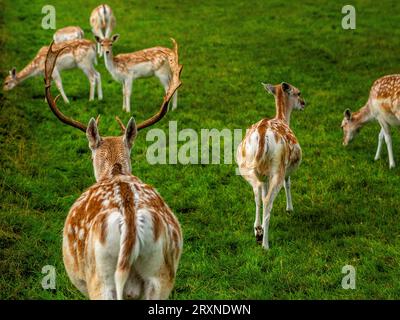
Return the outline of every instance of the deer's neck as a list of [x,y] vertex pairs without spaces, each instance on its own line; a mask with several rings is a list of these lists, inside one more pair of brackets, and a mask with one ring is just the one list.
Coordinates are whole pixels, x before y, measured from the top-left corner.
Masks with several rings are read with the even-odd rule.
[[372,120],[373,119],[373,115],[371,111],[368,103],[365,105],[357,111],[352,114],[352,121],[358,125],[358,127],[361,127],[366,123]]
[[287,98],[284,94],[281,87],[277,87],[277,91],[275,96],[276,112],[275,118],[284,121],[289,125],[290,123],[290,118],[292,110],[292,109],[289,105]]
[[109,167],[109,169],[103,172],[102,173],[99,178],[98,181],[109,180],[119,175],[131,175],[130,164],[123,163],[117,162],[115,163]]
[[112,52],[110,52],[107,56],[104,52],[104,56],[105,64],[107,69],[111,74],[114,78],[116,76],[117,72],[116,64],[114,60],[114,57]]
[[31,77],[35,76],[41,72],[38,65],[36,61],[35,60],[30,63],[24,68],[19,72],[16,75],[17,81],[20,82],[21,82]]

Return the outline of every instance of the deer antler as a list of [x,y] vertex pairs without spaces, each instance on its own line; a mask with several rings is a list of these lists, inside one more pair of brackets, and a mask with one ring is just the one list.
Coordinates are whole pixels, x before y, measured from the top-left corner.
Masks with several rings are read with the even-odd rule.
[[71,126],[79,129],[84,132],[86,132],[87,127],[83,124],[64,115],[58,108],[56,103],[59,97],[58,95],[54,100],[51,94],[51,84],[52,74],[58,57],[61,52],[65,50],[69,46],[65,46],[57,50],[53,50],[54,41],[52,41],[49,47],[46,58],[45,63],[45,87],[46,99],[51,110],[58,119],[64,123]]
[[118,123],[120,127],[122,132],[124,133],[126,129],[125,125],[123,123],[117,115],[115,118]]
[[170,81],[168,90],[164,98],[160,108],[158,112],[150,118],[137,125],[137,129],[138,131],[154,124],[159,121],[164,117],[168,110],[168,104],[176,90],[181,86],[180,76],[183,66],[178,64],[178,46],[175,40],[171,38],[174,44],[174,56],[169,58],[170,67],[172,72],[172,77]]

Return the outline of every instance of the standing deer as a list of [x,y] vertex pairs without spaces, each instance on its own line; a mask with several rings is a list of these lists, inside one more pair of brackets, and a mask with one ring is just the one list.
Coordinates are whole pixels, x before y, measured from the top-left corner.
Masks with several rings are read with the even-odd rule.
[[[102,4],[95,8],[92,12],[90,18],[90,24],[92,28],[92,33],[101,39],[108,38],[110,37],[113,30],[116,24],[116,20],[110,7],[106,4]],[[101,48],[99,43],[97,43],[97,52],[100,57],[102,54]]]
[[[263,119],[250,127],[247,131],[245,137],[238,147],[237,152],[237,161],[241,175],[249,182],[253,189],[256,207],[256,213],[254,227],[255,235],[257,242],[261,243],[264,249],[269,249],[268,234],[270,215],[274,200],[283,184],[286,192],[287,211],[292,211],[293,209],[290,187],[290,175],[300,165],[302,154],[300,146],[294,134],[289,126],[291,113],[293,109],[298,109],[303,110],[305,106],[305,102],[300,95],[300,90],[289,84],[284,82],[278,85],[263,84],[266,90],[275,96],[276,114],[273,119]],[[262,227],[260,220],[260,213],[261,199],[263,206],[263,210]]]
[[54,43],[57,44],[66,41],[78,39],[83,39],[84,37],[84,31],[78,26],[69,26],[60,29],[55,32],[53,36]]
[[353,113],[347,108],[344,113],[344,118],[341,125],[344,134],[343,141],[343,145],[347,146],[358,133],[363,125],[370,121],[375,119],[379,122],[381,129],[378,138],[378,145],[374,160],[379,160],[381,153],[383,140],[385,140],[387,146],[389,161],[389,167],[394,168],[395,164],[392,147],[392,142],[390,130],[390,126],[396,126],[400,125],[400,74],[395,75],[389,75],[379,78],[372,85],[367,103],[357,111]]
[[[54,69],[52,77],[65,103],[70,103],[64,91],[60,74],[60,71],[68,69],[78,68],[82,70],[89,79],[90,87],[90,91],[89,100],[94,100],[94,96],[96,84],[98,97],[101,100],[103,96],[102,91],[100,73],[95,69],[94,64],[96,61],[95,45],[92,41],[84,39],[77,39],[63,42],[53,46],[56,50],[65,46],[67,50],[63,50],[58,59],[57,64]],[[22,70],[17,73],[15,68],[13,68],[5,79],[3,89],[7,91],[11,90],[23,81],[33,76],[44,75],[45,61],[48,50],[49,47],[46,46],[41,48],[33,60]]]
[[[160,81],[166,93],[168,91],[170,80],[172,76],[173,64],[177,55],[178,46],[175,40],[171,38],[174,46],[173,50],[163,47],[155,47],[131,53],[123,54],[119,54],[113,57],[112,46],[119,37],[118,33],[110,38],[102,39],[96,36],[96,41],[100,43],[104,56],[106,67],[114,79],[122,83],[123,87],[123,109],[130,113],[130,98],[132,90],[132,86],[133,80],[145,77],[156,76]],[[176,109],[177,105],[177,90],[172,99],[172,110]]]
[[87,126],[64,115],[58,108],[51,94],[51,76],[58,55],[62,55],[63,49],[52,51],[53,44],[47,54],[45,78],[47,101],[52,111],[59,120],[86,133],[92,154],[94,173],[97,182],[79,197],[70,210],[66,220],[63,232],[63,258],[66,270],[72,282],[80,291],[91,299],[121,299],[125,298],[166,299],[172,290],[182,248],[182,236],[179,222],[170,209],[154,188],[146,184],[131,174],[131,165],[130,154],[137,132],[156,123],[167,113],[168,103],[176,89],[181,85],[180,78],[181,67],[178,63],[177,57],[170,88],[164,98],[159,112],[139,125],[131,118],[126,127],[117,119],[123,132],[122,136],[114,137],[101,137],[98,130],[98,122],[92,118]]

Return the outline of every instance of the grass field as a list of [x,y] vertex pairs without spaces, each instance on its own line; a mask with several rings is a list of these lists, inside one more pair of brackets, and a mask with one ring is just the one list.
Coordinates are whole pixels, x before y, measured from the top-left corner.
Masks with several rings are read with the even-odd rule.
[[[342,4],[332,1],[261,1],[153,1],[108,0],[117,18],[116,32],[121,38],[114,46],[114,53],[129,52],[156,45],[172,46],[168,37],[174,37],[180,45],[180,61],[184,66],[177,110],[169,113],[156,127],[168,131],[168,121],[177,121],[179,129],[244,129],[262,118],[274,116],[274,100],[260,85],[261,81],[275,83],[286,81],[298,87],[308,103],[305,111],[293,113],[291,125],[303,148],[303,162],[292,178],[293,214],[286,214],[284,190],[277,196],[271,216],[269,252],[265,252],[254,242],[253,229],[255,207],[251,188],[235,171],[236,165],[150,165],[146,160],[146,132],[141,131],[132,152],[133,174],[156,187],[180,220],[184,235],[184,249],[172,299],[397,299],[400,295],[400,226],[399,167],[389,171],[386,148],[380,161],[373,161],[379,128],[377,123],[369,124],[347,149],[343,148],[340,124],[346,107],[354,110],[365,104],[372,82],[382,75],[400,72],[400,28],[400,3],[396,1],[354,1],[357,12],[357,30],[342,30]],[[44,100],[43,80],[39,77],[28,80],[12,91],[0,93],[0,299],[83,299],[66,276],[61,255],[62,229],[69,208],[82,192],[95,182],[86,137],[80,132],[62,124],[53,116]],[[5,77],[14,65],[19,71],[32,59],[40,47],[50,43],[53,31],[41,29],[43,1],[3,0],[0,4],[1,77]],[[126,122],[131,115],[122,111],[122,86],[113,80],[100,59],[97,68],[102,74],[104,101],[88,102],[89,83],[79,69],[62,73],[64,88],[71,101],[70,105],[60,104],[65,113],[84,122],[100,113],[102,117],[100,131],[104,136],[120,134],[113,116],[118,115]],[[134,82],[132,100],[132,114],[139,122],[154,113],[162,100],[163,90],[155,77]],[[61,0],[52,2],[57,12],[57,28],[69,25],[80,25],[91,40],[89,14],[99,2],[91,0],[75,5]],[[41,288],[42,268],[46,265],[55,265],[57,273],[57,290],[45,290]],[[344,290],[341,285],[343,265],[355,266],[357,274],[355,290]],[[400,164],[400,141],[398,133],[393,132],[395,160]]]

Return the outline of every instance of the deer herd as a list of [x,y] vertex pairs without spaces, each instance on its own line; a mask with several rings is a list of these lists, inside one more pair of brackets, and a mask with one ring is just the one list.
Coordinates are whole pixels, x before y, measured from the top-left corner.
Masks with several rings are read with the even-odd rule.
[[[181,86],[180,75],[182,68],[178,61],[178,43],[172,38],[173,48],[155,47],[135,52],[113,55],[112,47],[120,35],[111,33],[116,25],[116,19],[109,5],[103,4],[93,10],[90,16],[91,29],[96,42],[84,38],[84,31],[78,26],[70,26],[57,30],[50,45],[42,47],[30,63],[18,72],[13,67],[4,81],[4,91],[10,90],[26,79],[41,74],[45,79],[45,98],[51,110],[60,121],[85,133],[89,143],[96,183],[86,190],[75,202],[69,212],[64,226],[62,247],[64,264],[70,280],[83,294],[91,299],[166,299],[172,290],[183,246],[181,227],[175,215],[154,188],[133,175],[130,156],[134,141],[139,131],[160,121],[167,114],[171,100],[173,111],[177,106],[177,89]],[[269,249],[268,234],[270,216],[274,200],[283,186],[286,194],[286,211],[293,211],[290,176],[299,167],[302,157],[301,147],[289,124],[292,110],[304,110],[305,102],[299,89],[288,83],[283,82],[277,85],[263,84],[266,91],[274,96],[276,109],[275,117],[262,119],[249,127],[237,150],[236,158],[240,173],[253,189],[256,208],[254,227],[255,238],[265,249]],[[123,110],[130,112],[130,100],[133,80],[144,77],[156,76],[164,87],[165,95],[158,113],[138,125],[132,117],[126,126],[116,117],[121,130],[121,136],[102,137],[99,132],[99,117],[90,119],[88,126],[67,116],[57,108],[58,96],[54,99],[51,93],[52,79],[65,103],[70,103],[63,88],[60,72],[67,69],[80,68],[89,80],[90,86],[89,100],[94,100],[97,85],[97,96],[100,101],[103,97],[101,75],[96,69],[97,55],[104,58],[106,68],[115,80],[122,83],[123,93]],[[393,154],[390,127],[400,125],[400,75],[388,75],[375,81],[366,104],[355,113],[346,108],[342,125],[344,146],[348,145],[366,122],[376,119],[381,126],[375,160],[380,158],[383,140],[387,146],[390,169],[395,166]]]

